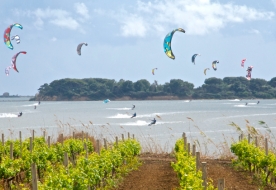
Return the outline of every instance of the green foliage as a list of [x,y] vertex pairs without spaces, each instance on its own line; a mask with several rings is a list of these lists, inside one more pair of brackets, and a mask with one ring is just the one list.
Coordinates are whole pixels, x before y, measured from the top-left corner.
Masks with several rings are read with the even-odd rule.
[[[195,157],[194,157],[185,150],[184,149],[184,144],[183,139],[178,139],[175,145],[175,153],[177,162],[175,163],[172,162],[171,164],[178,177],[180,181],[180,189],[186,190],[195,189],[203,189],[202,181],[202,172],[200,171],[196,171],[196,162]],[[211,183],[208,183],[207,188],[207,190],[213,190],[215,189]]]
[[249,81],[244,77],[225,77],[223,79],[212,77],[205,80],[205,82],[202,86],[195,88],[193,84],[179,79],[171,79],[169,83],[168,82],[162,85],[155,81],[151,84],[146,79],[142,79],[135,82],[128,80],[124,80],[122,79],[117,82],[114,80],[97,78],[75,79],[71,79],[67,78],[53,81],[49,84],[46,83],[39,87],[39,94],[36,99],[43,100],[43,98],[56,96],[58,100],[71,100],[75,98],[84,97],[90,100],[99,100],[117,98],[128,96],[139,99],[145,99],[150,96],[163,96],[172,95],[184,98],[188,98],[221,99],[246,98],[263,98],[265,99],[276,98],[276,77],[268,81],[261,79],[252,79]]

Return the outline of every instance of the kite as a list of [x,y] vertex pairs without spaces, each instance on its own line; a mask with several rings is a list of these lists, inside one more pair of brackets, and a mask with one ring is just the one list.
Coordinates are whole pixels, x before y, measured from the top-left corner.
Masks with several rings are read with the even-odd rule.
[[83,45],[87,46],[89,44],[85,43],[80,43],[77,47],[77,51],[78,55],[81,55],[81,49]]
[[217,69],[216,64],[220,62],[216,60],[212,62],[212,67],[216,72]]
[[206,76],[206,71],[210,69],[209,68],[205,68],[207,69],[204,69],[204,73]]
[[23,26],[18,23],[17,23],[10,25],[4,32],[4,42],[9,49],[13,50],[13,46],[10,40],[10,33],[13,27],[17,27],[18,28],[23,29]]
[[111,102],[109,101],[111,100],[107,99],[102,102],[105,103]]
[[244,62],[245,64],[246,59],[242,59],[241,63],[241,67],[244,67]]
[[17,34],[16,36],[12,36],[11,39],[12,40],[16,40],[17,44],[21,43],[20,42],[20,38]]
[[249,80],[251,80],[251,74],[253,66],[249,66],[246,71],[247,71],[246,79],[247,78]]
[[152,73],[154,76],[154,71],[158,69],[157,68],[153,68],[155,69],[152,69]]
[[163,47],[164,47],[164,51],[169,58],[174,59],[175,59],[175,57],[172,51],[171,46],[171,41],[173,36],[176,31],[182,32],[185,33],[185,30],[181,28],[178,28],[167,34],[164,40]]
[[21,51],[19,52],[12,57],[12,62],[11,60],[12,67],[15,71],[20,72],[17,70],[16,63],[17,57],[20,53],[24,54],[28,53],[24,51]]
[[201,55],[199,54],[195,54],[193,55],[191,60],[193,61],[191,62],[195,64],[195,60],[196,56],[200,55],[199,56]]

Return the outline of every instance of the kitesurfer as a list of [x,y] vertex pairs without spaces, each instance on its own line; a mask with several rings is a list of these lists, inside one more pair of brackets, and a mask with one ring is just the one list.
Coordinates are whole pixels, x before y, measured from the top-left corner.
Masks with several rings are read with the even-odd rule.
[[34,106],[34,109],[36,109],[36,106]]
[[249,104],[247,103],[246,101],[245,105]]
[[134,113],[131,118],[136,117],[136,113]]
[[150,126],[156,123],[156,119],[154,118],[155,119],[151,120],[152,122],[147,126]]
[[37,103],[40,104],[40,101]]
[[259,101],[256,103],[259,104],[261,102]]
[[21,111],[18,115],[18,117],[21,117],[23,113]]
[[135,108],[135,105],[133,105],[132,110]]

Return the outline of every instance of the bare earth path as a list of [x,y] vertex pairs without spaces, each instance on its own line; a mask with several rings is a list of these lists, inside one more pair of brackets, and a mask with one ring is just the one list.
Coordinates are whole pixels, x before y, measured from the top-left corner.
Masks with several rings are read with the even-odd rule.
[[[143,163],[137,171],[134,171],[124,178],[123,182],[114,190],[176,190],[179,185],[179,181],[176,175],[171,166],[171,162],[176,160],[174,158],[168,155],[145,154],[140,156],[140,159]],[[206,160],[200,160],[207,162],[207,168],[208,178],[211,178],[213,181],[213,185],[217,188],[218,179],[223,178],[225,179],[225,187],[229,190],[260,190],[258,189],[269,190],[276,189],[276,188],[268,187],[260,188],[253,179],[248,172],[241,171],[237,171],[232,168],[230,160],[223,160],[210,159]]]

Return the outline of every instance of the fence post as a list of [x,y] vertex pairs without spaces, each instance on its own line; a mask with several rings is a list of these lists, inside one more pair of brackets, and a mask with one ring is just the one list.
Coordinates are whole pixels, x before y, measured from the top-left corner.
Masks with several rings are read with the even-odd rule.
[[124,143],[124,134],[122,134],[122,140]]
[[100,143],[98,139],[97,141],[97,151],[100,156]]
[[48,136],[48,147],[50,148],[51,143],[50,140],[50,136]]
[[267,156],[268,154],[268,140],[269,139],[265,138],[265,152]]
[[118,147],[118,137],[116,135],[116,144]]
[[19,131],[19,135],[20,147],[20,158],[22,155],[22,135],[21,131]]
[[258,147],[258,139],[256,135],[255,140],[255,146]]
[[250,144],[251,137],[249,133],[248,136],[248,144]]
[[195,156],[196,154],[196,146],[197,145],[193,144],[192,151],[192,155]]
[[36,164],[34,163],[33,162],[31,166],[32,178],[32,190],[38,190],[37,181],[37,173]]
[[128,131],[128,139],[130,139],[130,133]]
[[133,133],[133,139],[135,139],[135,135]]
[[196,152],[196,170],[198,171],[200,167],[200,152]]
[[3,147],[5,143],[4,137],[4,134],[2,132],[2,143]]
[[188,149],[187,148],[187,137],[185,135],[184,140],[184,150]]
[[63,138],[63,134],[64,133],[60,134],[61,138],[61,143],[63,147],[63,140],[64,142]]
[[30,141],[30,151],[32,154],[33,146],[33,141],[32,137],[29,137]]
[[207,188],[207,163],[206,162],[202,162],[202,177],[203,183],[201,184],[205,187],[202,189],[206,190]]
[[13,143],[11,141],[10,146],[10,159],[13,159]]
[[107,151],[107,143],[105,137],[104,139],[104,146]]
[[35,136],[35,131],[33,129],[32,131],[32,135],[33,141]]
[[224,179],[219,179],[218,182],[218,190],[224,190],[225,186],[225,179],[223,178]]
[[44,130],[43,132],[44,142],[46,142],[46,131]]
[[188,145],[187,147],[188,157],[190,154],[190,143],[186,144]]
[[66,168],[67,168],[68,164],[68,153],[66,152],[64,152],[64,162],[63,163]]

